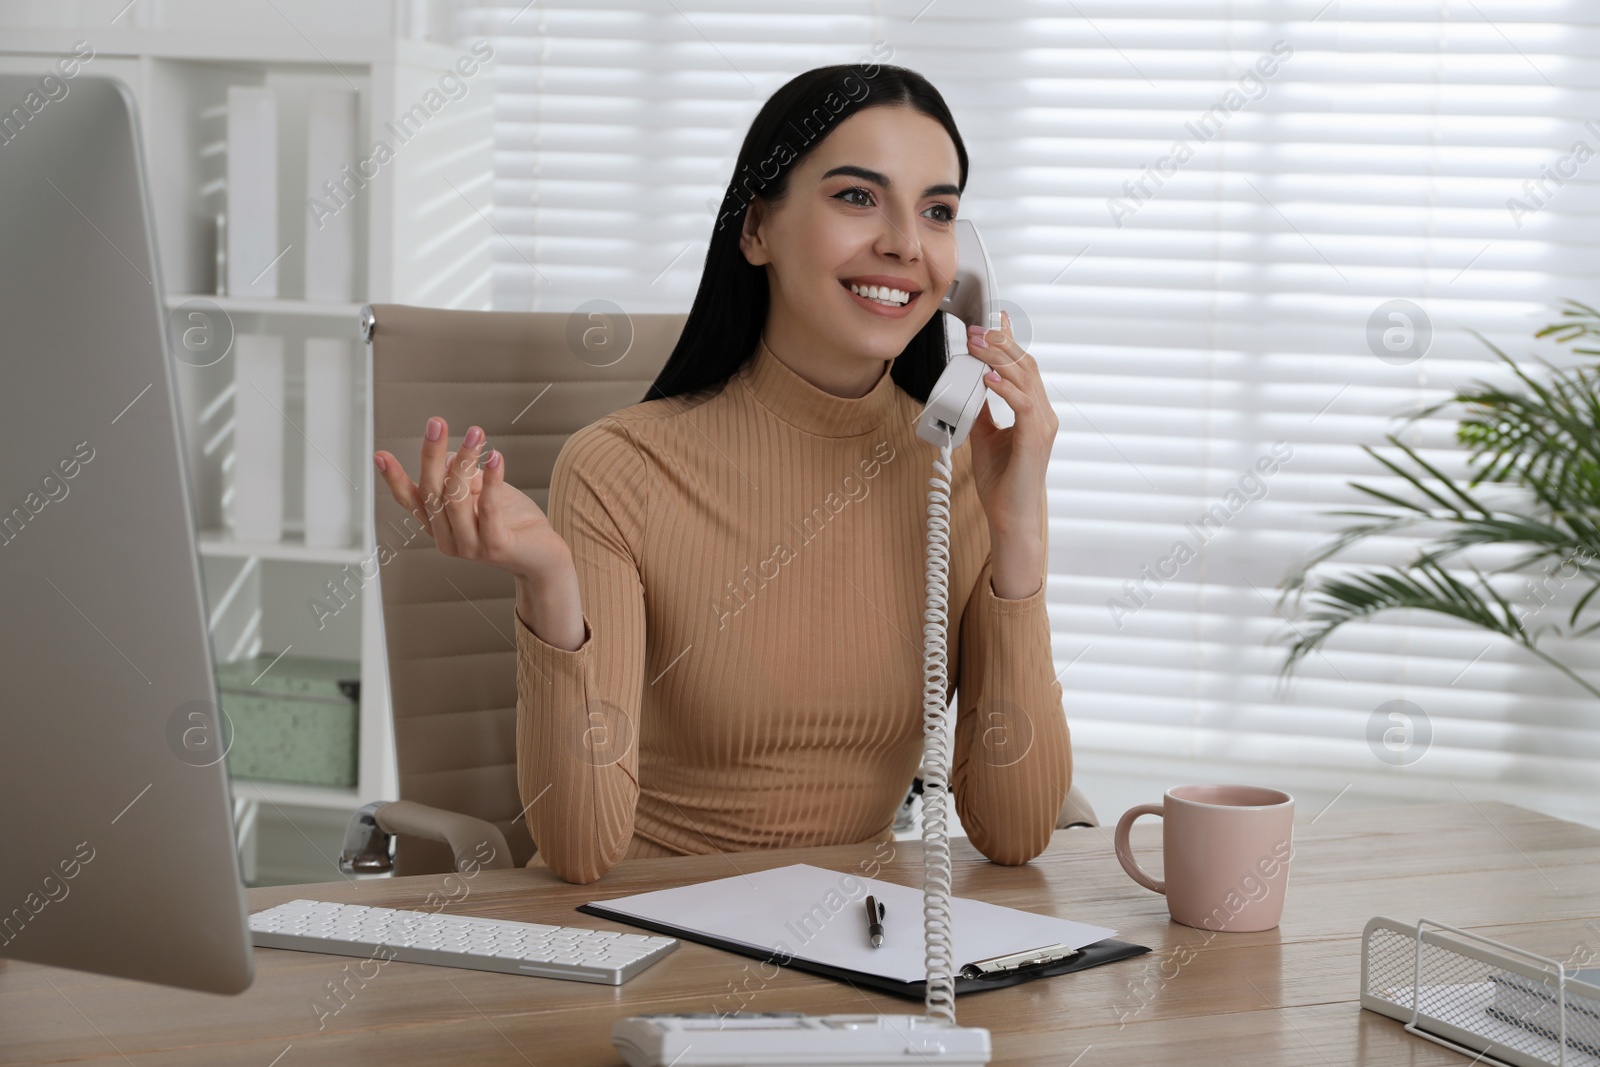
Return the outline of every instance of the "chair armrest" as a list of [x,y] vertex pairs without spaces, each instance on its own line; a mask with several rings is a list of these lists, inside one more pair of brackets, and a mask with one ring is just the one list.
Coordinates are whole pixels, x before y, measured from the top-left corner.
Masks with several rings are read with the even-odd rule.
[[1096,827],[1100,825],[1096,814],[1086,795],[1079,785],[1073,784],[1070,788],[1059,814],[1055,828],[1060,829],[1078,826]]
[[478,869],[509,869],[514,866],[510,850],[501,831],[494,825],[483,820],[410,801],[380,802],[366,805],[353,814],[347,828],[339,861],[340,870],[348,874],[386,873],[393,869],[392,838],[394,834],[405,834],[445,844],[450,847],[458,871],[470,865]]

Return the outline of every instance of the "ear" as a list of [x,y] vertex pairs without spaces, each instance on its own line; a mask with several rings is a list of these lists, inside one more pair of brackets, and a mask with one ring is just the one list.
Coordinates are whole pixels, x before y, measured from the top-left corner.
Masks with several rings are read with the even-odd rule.
[[771,262],[772,258],[766,244],[762,230],[762,225],[765,219],[767,208],[765,200],[760,197],[754,197],[748,206],[743,219],[739,241],[740,248],[748,262],[753,266],[761,266]]

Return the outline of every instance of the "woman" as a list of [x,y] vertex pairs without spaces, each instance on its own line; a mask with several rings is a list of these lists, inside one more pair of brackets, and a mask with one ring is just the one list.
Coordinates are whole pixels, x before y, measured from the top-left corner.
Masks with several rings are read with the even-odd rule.
[[[503,459],[474,425],[452,455],[443,419],[428,420],[418,485],[388,451],[374,457],[397,501],[426,519],[441,552],[502,567],[516,576],[519,784],[540,860],[569,882],[591,883],[622,858],[892,840],[892,821],[921,760],[926,494],[935,450],[915,436],[915,423],[945,355],[936,309],[957,264],[953,221],[967,177],[966,151],[944,100],[923,77],[904,68],[835,66],[806,72],[782,87],[759,112],[742,146],[683,335],[646,398],[574,433],[557,457],[547,515],[506,481]],[[956,811],[972,843],[995,863],[1022,864],[1044,849],[1071,781],[1070,743],[1052,663],[1044,591],[1046,537],[1044,472],[1058,425],[1034,360],[1015,343],[1008,319],[1003,330],[972,329],[968,349],[991,366],[987,384],[1016,414],[1003,430],[984,412],[954,459],[951,496],[950,678],[960,693],[950,781]]]

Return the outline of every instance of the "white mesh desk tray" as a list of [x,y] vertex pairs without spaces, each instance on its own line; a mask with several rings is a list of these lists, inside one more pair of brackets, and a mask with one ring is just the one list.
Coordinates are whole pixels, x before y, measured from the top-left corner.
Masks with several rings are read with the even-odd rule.
[[1362,952],[1362,1007],[1404,1022],[1409,1032],[1481,1059],[1480,1063],[1528,1067],[1600,1067],[1600,987],[1573,978],[1557,961],[1423,918],[1415,926],[1385,917],[1375,917],[1365,927]]

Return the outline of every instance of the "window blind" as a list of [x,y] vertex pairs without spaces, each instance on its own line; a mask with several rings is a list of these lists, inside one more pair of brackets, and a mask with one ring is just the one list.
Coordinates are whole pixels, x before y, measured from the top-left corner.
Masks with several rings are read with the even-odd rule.
[[[1050,468],[1050,616],[1080,780],[1138,784],[1093,797],[1104,815],[1167,784],[1242,778],[1345,802],[1496,797],[1600,825],[1600,716],[1593,696],[1502,638],[1424,613],[1393,613],[1344,628],[1283,687],[1277,678],[1295,606],[1277,607],[1279,581],[1344,523],[1323,512],[1366,503],[1349,480],[1397,492],[1403,485],[1364,453],[1407,414],[1471,380],[1509,380],[1473,329],[1516,358],[1564,353],[1531,337],[1566,296],[1593,301],[1600,70],[1594,12],[1564,1],[1106,2],[708,3],[671,0],[465,5],[461,35],[491,39],[496,55],[495,307],[561,311],[600,298],[633,312],[688,309],[720,198],[746,127],[763,101],[795,72],[873,55],[927,75],[950,102],[973,160],[961,214],[979,223],[1013,316],[1049,386],[1061,424]],[[1449,413],[1409,426],[1403,438],[1450,475],[1465,473]],[[1353,567],[1403,561],[1417,542],[1390,537],[1343,556]],[[1595,680],[1594,640],[1541,646]]]

